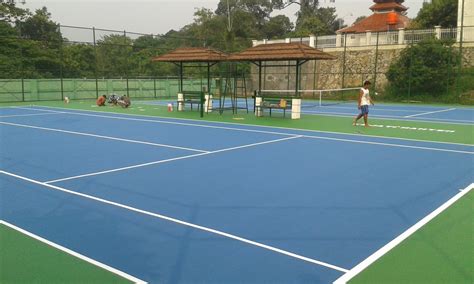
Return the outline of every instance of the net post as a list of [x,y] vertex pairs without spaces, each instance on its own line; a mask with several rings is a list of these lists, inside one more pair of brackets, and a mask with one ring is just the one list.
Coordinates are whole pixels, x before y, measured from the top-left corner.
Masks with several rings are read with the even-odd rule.
[[319,96],[319,105],[321,108],[322,104],[322,90],[320,90],[319,93],[320,93]]

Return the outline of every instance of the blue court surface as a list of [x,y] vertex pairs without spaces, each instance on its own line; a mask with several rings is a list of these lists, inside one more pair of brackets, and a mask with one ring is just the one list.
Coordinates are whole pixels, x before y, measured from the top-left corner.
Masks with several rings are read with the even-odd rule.
[[1,219],[91,258],[151,283],[331,283],[472,183],[474,146],[428,142],[240,125],[38,107],[0,108],[1,153],[0,192],[2,200]]
[[[435,106],[419,105],[414,104],[410,105],[406,104],[378,104],[370,107],[370,117],[377,118],[416,121],[434,122],[458,124],[474,124],[474,108],[470,107]],[[350,117],[354,117],[359,111],[355,102],[324,101],[320,107],[319,101],[303,100],[301,113],[309,115],[324,115]],[[161,100],[156,101],[145,101],[137,102],[141,104],[166,106],[169,103],[177,104],[172,100]],[[249,111],[253,111],[253,99],[248,98]],[[238,99],[238,107],[245,107],[245,101],[242,99]],[[230,107],[232,102],[228,98],[223,106]],[[214,100],[213,105],[216,109],[219,105],[219,100]],[[278,110],[273,111],[278,112]]]

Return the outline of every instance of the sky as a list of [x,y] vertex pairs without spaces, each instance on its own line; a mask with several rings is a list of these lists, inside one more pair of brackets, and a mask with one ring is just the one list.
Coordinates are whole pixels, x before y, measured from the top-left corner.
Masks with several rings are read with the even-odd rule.
[[[92,27],[116,30],[123,30],[147,34],[163,34],[172,29],[178,30],[185,25],[193,22],[193,15],[196,9],[201,7],[216,10],[219,0],[26,0],[26,4],[18,6],[30,9],[31,11],[46,6],[52,15],[52,20],[63,25],[86,27]],[[335,7],[338,15],[348,25],[352,24],[357,17],[371,15],[369,7],[373,4],[373,0],[335,0],[335,3],[330,3],[330,0],[319,0],[322,6]],[[404,5],[408,7],[408,17],[415,17],[422,5],[423,0],[406,0]],[[294,15],[299,8],[299,5],[293,4],[284,10],[274,14],[286,14],[292,21],[296,20]],[[76,40],[86,40],[77,32],[75,35],[68,35],[79,38]],[[66,31],[62,33],[70,33]]]

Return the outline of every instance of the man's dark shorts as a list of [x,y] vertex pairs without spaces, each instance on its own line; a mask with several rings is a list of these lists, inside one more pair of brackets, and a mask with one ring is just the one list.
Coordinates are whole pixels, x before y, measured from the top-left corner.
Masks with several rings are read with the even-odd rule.
[[361,115],[367,115],[369,112],[369,106],[367,105],[363,105],[362,107],[361,105],[360,112],[361,110]]

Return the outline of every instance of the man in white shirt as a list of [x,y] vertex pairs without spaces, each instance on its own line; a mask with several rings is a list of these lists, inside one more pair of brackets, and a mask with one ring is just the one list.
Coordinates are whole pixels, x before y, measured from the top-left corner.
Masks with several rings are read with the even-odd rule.
[[353,125],[355,126],[360,118],[364,117],[364,119],[365,127],[369,127],[368,121],[369,105],[374,105],[373,101],[371,99],[370,95],[369,86],[371,85],[370,81],[365,81],[364,84],[363,88],[360,89],[358,101],[358,109],[360,109],[360,113],[358,116],[354,118]]

